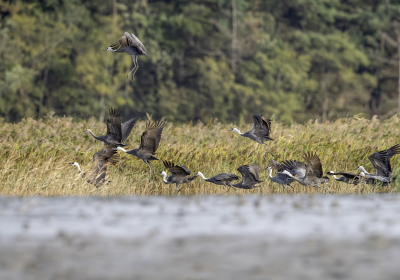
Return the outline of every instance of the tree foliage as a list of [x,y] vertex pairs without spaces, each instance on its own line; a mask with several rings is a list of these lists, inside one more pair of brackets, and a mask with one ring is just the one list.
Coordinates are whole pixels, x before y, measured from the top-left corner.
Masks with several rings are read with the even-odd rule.
[[[104,120],[108,106],[120,107],[126,119],[133,110],[147,112],[157,118],[165,116],[170,120],[180,122],[200,119],[205,123],[213,116],[223,122],[250,119],[252,114],[263,113],[285,122],[302,122],[311,118],[328,119],[359,113],[379,114],[384,117],[397,107],[398,51],[395,45],[396,35],[393,22],[400,19],[400,1],[322,0],[212,0],[196,1],[118,0],[10,1],[0,0],[0,114],[8,121],[15,121],[28,116],[40,117],[53,110],[59,115],[73,115],[79,118],[94,116]],[[133,81],[125,79],[132,66],[132,60],[126,55],[103,51],[126,31],[136,34],[148,48],[149,57],[139,57],[139,68]]]

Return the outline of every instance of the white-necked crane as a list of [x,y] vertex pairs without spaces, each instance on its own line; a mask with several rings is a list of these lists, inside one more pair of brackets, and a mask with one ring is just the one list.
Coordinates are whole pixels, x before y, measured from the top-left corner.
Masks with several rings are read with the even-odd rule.
[[390,183],[394,181],[396,178],[397,177],[392,178],[384,177],[377,177],[373,175],[369,175],[364,173],[365,172],[360,172],[359,175],[362,179],[362,182],[369,184],[373,186],[380,185],[384,187],[390,186]]
[[138,56],[144,55],[147,56],[147,50],[145,46],[143,44],[134,34],[130,34],[126,31],[123,36],[116,42],[106,49],[106,51],[120,52],[124,52],[129,55],[130,55],[133,61],[134,65],[133,69],[128,73],[127,78],[128,79],[130,74],[133,72],[132,77],[132,81],[136,72],[139,67],[138,62]]
[[[270,166],[266,168],[269,172],[269,178],[274,182],[280,184],[288,193],[289,191],[286,186],[288,186],[292,188],[293,191],[295,189],[290,185],[294,180],[293,178],[285,174],[279,173],[285,171],[285,167],[280,163],[276,161],[272,160],[270,160],[269,164]],[[272,175],[272,171],[273,169],[277,170],[278,173],[273,177]],[[292,173],[290,173],[294,176],[296,174]]]
[[271,120],[269,119],[264,118],[262,114],[256,114],[258,115],[253,115],[253,119],[254,123],[253,127],[251,130],[244,133],[241,133],[239,129],[235,128],[231,129],[231,131],[237,132],[240,136],[246,137],[252,140],[257,142],[262,145],[266,145],[270,151],[271,155],[273,155],[267,143],[263,143],[265,142],[274,140],[270,137],[271,127]]
[[[358,184],[363,181],[362,179],[362,175],[358,174],[359,175],[346,172],[338,172],[331,171],[327,172],[327,175],[333,176],[336,181],[344,182],[344,183],[357,185]],[[337,177],[336,175],[341,175],[341,177]]]
[[136,122],[140,118],[141,114],[135,111],[132,118],[125,122],[126,123],[121,124],[121,114],[119,110],[109,107],[109,117],[107,120],[107,130],[106,135],[96,136],[91,129],[86,129],[84,132],[91,134],[95,139],[104,142],[107,146],[113,143],[117,143],[119,147],[120,146],[126,146],[123,143],[129,136]]
[[396,144],[388,149],[371,154],[368,158],[372,164],[374,168],[375,174],[371,174],[367,172],[363,166],[356,167],[356,170],[360,170],[364,172],[364,178],[371,179],[379,181],[383,183],[387,183],[388,184],[396,179],[396,177],[392,177],[392,170],[390,160],[393,156],[400,153],[400,145]]
[[198,177],[198,175],[190,176],[189,175],[191,174],[191,170],[185,166],[178,166],[173,163],[170,161],[163,161],[164,165],[171,174],[167,179],[167,174],[164,170],[159,174],[163,176],[163,182],[166,184],[175,184],[176,188],[175,194],[176,194],[186,187],[184,187],[178,190],[179,183],[180,184],[184,184],[189,183],[194,180]]
[[241,173],[242,177],[242,181],[239,183],[231,185],[236,188],[248,189],[252,189],[259,186],[258,184],[262,182],[264,182],[260,180],[259,174],[260,168],[256,163],[252,163],[254,164],[240,166],[237,170]]
[[220,195],[224,194],[230,190],[230,188],[234,189],[236,191],[233,187],[231,182],[239,179],[240,178],[236,175],[228,173],[221,173],[210,178],[206,178],[203,173],[199,171],[197,174],[198,175],[206,181],[217,185],[222,185],[226,187],[227,189],[224,193],[220,194]]
[[157,121],[153,122],[149,120],[146,123],[146,128],[141,137],[141,143],[139,148],[128,151],[121,147],[117,147],[117,150],[133,155],[144,161],[149,168],[150,172],[149,181],[151,181],[151,171],[152,171],[151,167],[156,168],[152,165],[150,161],[159,159],[154,156],[159,145],[161,138],[163,129],[165,126],[165,121]]
[[[106,172],[109,165],[113,165],[118,162],[117,143],[113,143],[97,152],[93,155],[93,164],[89,172],[81,175],[88,178],[87,182],[96,186],[99,187],[105,183]],[[78,162],[73,162],[72,165],[77,166],[80,174],[82,171]]]
[[[305,159],[306,164],[296,161],[285,161],[282,163],[285,167],[285,170],[281,173],[288,175],[301,184],[305,186],[310,186],[324,190],[331,193],[328,189],[321,187],[320,184],[328,183],[329,178],[323,175],[323,171],[321,162],[318,156],[313,152],[307,152],[303,155],[304,161]],[[297,174],[300,176],[297,177],[291,174]],[[295,163],[293,165],[290,163]]]

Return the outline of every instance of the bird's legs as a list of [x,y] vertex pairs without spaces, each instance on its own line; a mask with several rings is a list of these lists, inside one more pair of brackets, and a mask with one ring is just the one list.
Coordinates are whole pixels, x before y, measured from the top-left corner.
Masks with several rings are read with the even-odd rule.
[[[149,163],[153,169],[153,170],[157,170],[156,169],[154,166],[153,164],[152,166],[152,164],[149,160]],[[156,181],[156,172],[155,171],[153,172],[154,178]]]
[[[130,74],[136,69],[137,69],[138,65],[137,64],[137,56],[133,56],[135,57],[131,59],[133,59],[134,66],[130,72],[128,73],[127,78],[128,79]],[[132,79],[133,81],[133,77],[136,71],[132,74]]]
[[150,170],[149,182],[151,182],[151,178],[152,170],[150,164],[148,162],[144,161],[149,168]]
[[290,193],[287,187],[283,184],[282,183],[282,187],[287,191],[285,192]]
[[132,81],[133,79],[133,78],[136,72],[139,67],[137,60],[138,60],[138,56],[136,56],[135,59],[135,70],[132,75]]
[[122,172],[123,171],[121,165],[121,156],[118,152],[119,158],[119,171]]
[[[275,157],[273,153],[272,153],[268,144],[266,143],[262,144],[264,145],[268,148],[268,152],[270,153],[272,157]],[[266,161],[268,161],[266,157],[265,158],[265,154],[264,153],[264,157]],[[265,152],[267,152],[266,150]]]
[[236,194],[238,194],[236,188],[234,188],[230,182],[228,184],[230,188],[234,190]]
[[318,188],[324,190],[329,193],[332,194],[328,189],[318,186],[314,186],[312,187]]
[[138,57],[137,55],[135,60],[136,64],[136,69],[133,74],[132,77],[133,80],[133,77],[138,69],[139,67],[138,61]]
[[178,193],[182,190],[186,188],[188,186],[185,186],[183,187],[176,191],[178,192],[175,193]]
[[178,191],[178,185],[180,184],[176,183],[176,190],[174,194],[177,195],[177,193],[178,193],[183,189],[187,186],[180,188]]
[[226,183],[223,184],[225,188],[226,186],[227,190],[223,193],[222,193],[217,196],[220,196],[228,192],[229,192],[230,188],[226,185]]
[[292,190],[294,193],[294,187],[289,184],[286,185],[289,186]]

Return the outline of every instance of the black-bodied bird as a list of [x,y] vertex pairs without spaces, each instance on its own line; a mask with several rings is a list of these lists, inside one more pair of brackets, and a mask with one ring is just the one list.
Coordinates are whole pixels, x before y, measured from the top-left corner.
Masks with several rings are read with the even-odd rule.
[[134,112],[133,117],[121,125],[121,114],[119,110],[109,107],[109,117],[107,120],[107,130],[106,135],[96,136],[91,129],[86,129],[84,132],[91,134],[95,139],[104,142],[107,146],[113,143],[117,143],[120,146],[126,146],[123,143],[129,136],[135,124],[140,117],[141,114],[137,112]]
[[242,181],[241,182],[237,184],[236,184],[231,185],[236,188],[248,189],[252,189],[259,186],[257,185],[262,182],[264,182],[260,180],[259,174],[260,168],[256,163],[252,163],[254,164],[240,166],[237,170],[241,173],[242,177]]
[[[274,182],[280,184],[288,193],[289,191],[286,186],[290,187],[294,190],[292,186],[290,185],[294,180],[293,178],[285,174],[279,173],[284,171],[285,167],[280,163],[276,161],[272,160],[270,160],[269,164],[271,165],[270,166],[266,168],[269,172],[269,178]],[[273,177],[272,175],[272,171],[273,169],[277,170],[278,173]],[[290,173],[294,176],[296,174],[292,173]]]
[[390,160],[393,156],[400,153],[400,145],[396,144],[389,149],[373,153],[368,158],[372,164],[374,168],[375,174],[371,174],[367,172],[363,166],[356,167],[356,170],[360,170],[364,172],[363,174],[365,178],[370,179],[376,180],[384,183],[388,183],[393,182],[396,178],[392,176],[392,170]]
[[240,178],[236,175],[228,173],[222,173],[214,176],[210,178],[206,178],[203,173],[199,171],[197,174],[198,175],[203,178],[204,181],[210,182],[217,185],[222,185],[226,187],[228,189],[223,193],[220,195],[224,194],[230,190],[230,187],[236,191],[233,187],[231,182],[239,179]]
[[[251,130],[244,133],[241,133],[239,129],[235,128],[231,129],[231,131],[237,132],[240,136],[246,137],[263,145],[266,144],[269,150],[269,148],[268,144],[263,142],[274,140],[270,137],[271,127],[271,120],[269,119],[264,118],[263,115],[259,114],[257,115],[253,115],[253,119],[254,123],[253,127]],[[270,151],[271,155],[273,154]]]
[[[303,155],[303,157],[306,163],[305,164],[301,162],[295,161],[285,161],[281,163],[286,169],[281,173],[289,176],[301,184],[305,186],[311,186],[317,188],[322,189],[330,193],[328,189],[321,187],[320,184],[328,183],[329,178],[323,175],[323,171],[321,162],[319,158],[314,152],[308,152]],[[298,174],[299,177],[294,176],[293,174]]]
[[146,48],[143,44],[134,34],[130,34],[126,31],[123,36],[116,42],[106,49],[106,51],[120,52],[124,52],[132,57],[132,58],[134,65],[133,69],[128,73],[127,78],[128,79],[130,74],[133,72],[132,77],[132,81],[136,72],[139,67],[138,62],[138,56],[144,55],[147,56],[147,52]]
[[[326,173],[328,174],[327,175],[333,176],[336,181],[344,182],[344,183],[357,185],[358,184],[363,181],[362,179],[362,175],[359,175],[346,172],[338,172],[330,171]],[[336,175],[341,175],[341,177],[336,177]]]
[[122,148],[123,147],[118,147],[117,150],[133,155],[143,160],[149,168],[150,172],[149,181],[151,180],[151,171],[152,171],[151,167],[155,168],[150,161],[155,160],[159,160],[154,155],[160,143],[163,129],[165,126],[165,121],[157,121],[153,122],[149,120],[146,123],[146,128],[141,137],[141,143],[139,148],[128,151]]
[[163,176],[163,182],[166,184],[175,184],[176,188],[175,194],[176,194],[181,191],[184,187],[178,190],[179,183],[180,184],[184,184],[189,183],[194,180],[198,177],[198,175],[190,176],[189,175],[191,174],[191,170],[185,166],[178,166],[173,163],[169,161],[163,161],[164,165],[171,174],[167,179],[167,174],[164,170],[159,174]]
[[[93,155],[93,164],[89,172],[82,175],[83,176],[87,176],[88,179],[87,182],[94,185],[98,187],[102,186],[105,182],[106,173],[108,165],[113,165],[118,162],[117,143],[113,143],[97,152]],[[82,171],[78,162],[74,162],[70,164],[77,166],[80,174]]]

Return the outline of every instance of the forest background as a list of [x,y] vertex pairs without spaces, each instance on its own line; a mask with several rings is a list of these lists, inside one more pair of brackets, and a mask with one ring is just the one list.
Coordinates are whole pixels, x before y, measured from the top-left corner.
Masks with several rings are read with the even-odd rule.
[[[169,121],[182,122],[202,120],[206,122],[215,117],[222,122],[251,121],[252,114],[263,113],[285,123],[304,122],[310,119],[330,120],[360,113],[385,119],[399,111],[399,101],[400,1],[386,0],[197,0],[163,1],[139,0],[62,0],[10,1],[0,0],[0,117],[12,123],[27,117],[39,118],[52,111],[61,116],[70,115],[78,119],[94,116],[101,122],[107,117],[107,106],[120,108],[125,120],[135,111],[147,112],[157,118],[165,116]],[[149,57],[139,57],[139,68],[133,81],[125,79],[133,64],[130,56],[103,51],[126,31],[136,34],[147,47]]]

